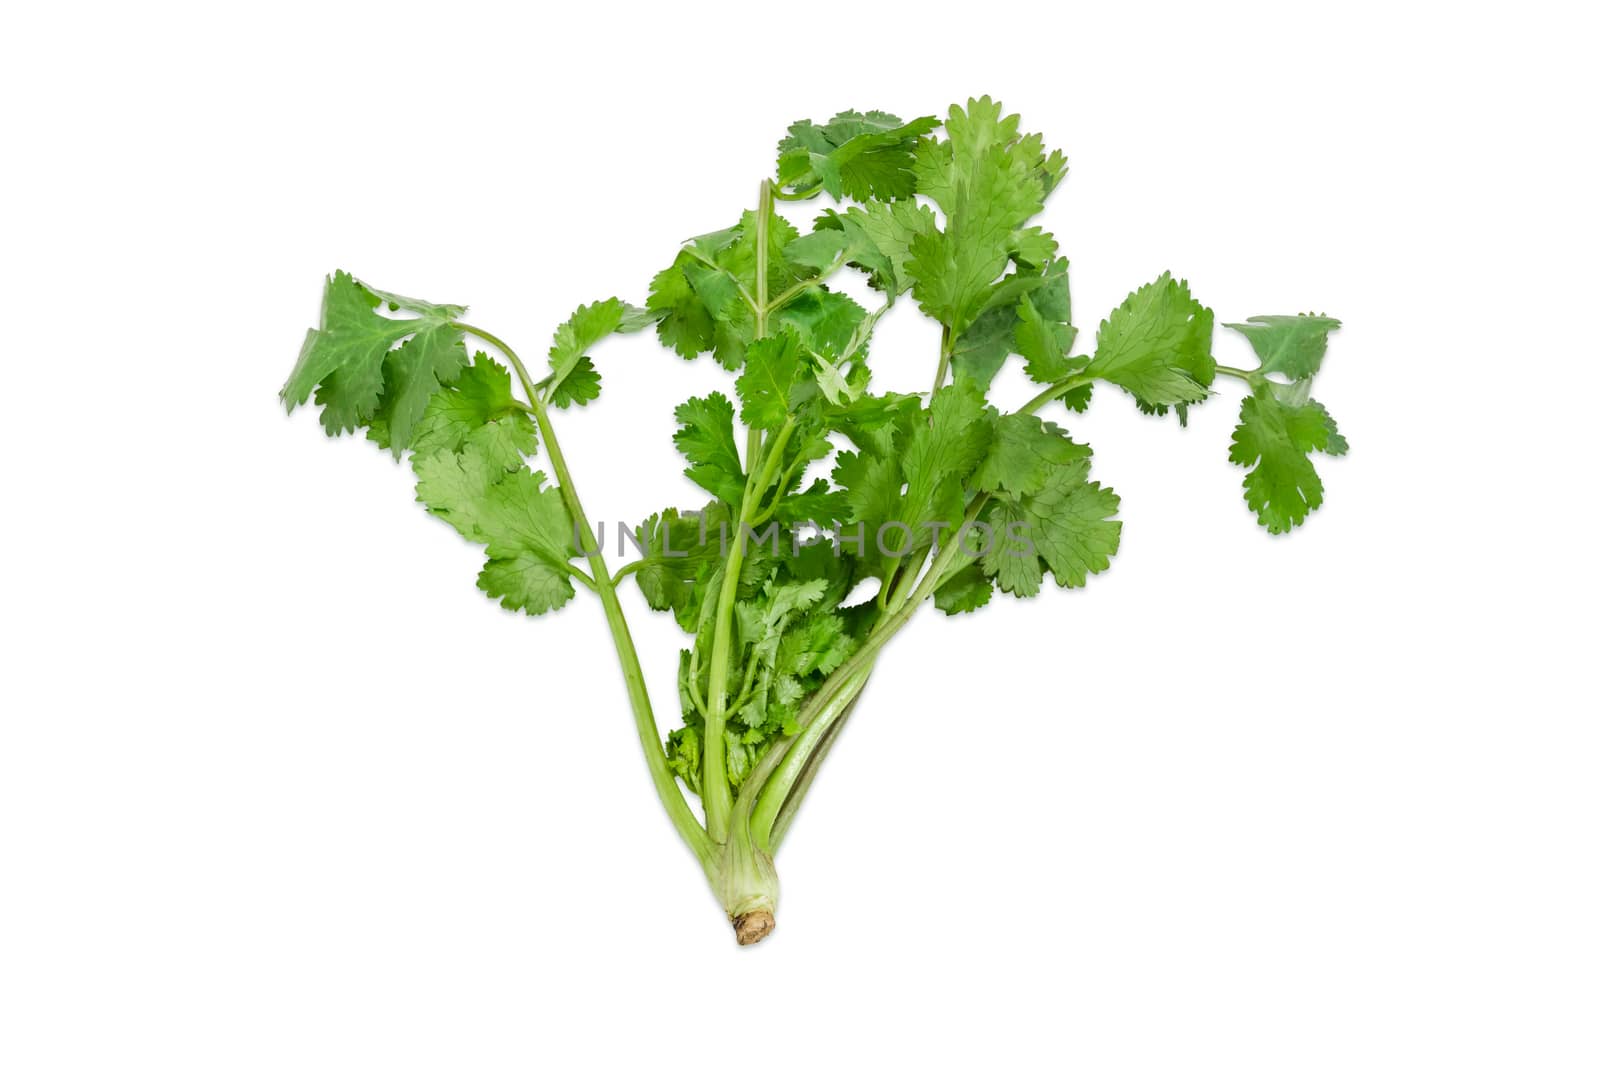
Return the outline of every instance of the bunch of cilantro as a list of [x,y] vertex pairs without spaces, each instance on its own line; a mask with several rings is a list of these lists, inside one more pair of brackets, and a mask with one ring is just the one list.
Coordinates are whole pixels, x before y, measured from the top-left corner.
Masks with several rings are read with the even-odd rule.
[[[688,240],[653,279],[643,308],[612,298],[580,307],[558,329],[539,378],[503,340],[462,320],[466,309],[388,294],[338,272],[326,281],[320,326],[310,331],[281,396],[290,411],[314,397],[329,435],[357,430],[412,465],[422,506],[487,551],[477,585],[506,608],[536,615],[560,609],[581,588],[601,599],[654,785],[676,829],[700,861],[742,944],[771,932],[779,894],[773,859],[817,770],[866,686],[885,644],[927,603],[950,615],[977,611],[997,594],[1031,598],[1046,582],[1077,588],[1108,567],[1119,541],[1118,496],[1092,478],[1090,450],[1055,422],[1085,410],[1098,383],[1125,390],[1146,413],[1184,417],[1225,376],[1245,390],[1228,458],[1244,468],[1245,501],[1272,534],[1287,532],[1321,504],[1323,491],[1310,454],[1341,455],[1347,446],[1326,410],[1308,394],[1338,320],[1318,315],[1258,316],[1236,324],[1259,358],[1254,369],[1223,367],[1212,358],[1213,313],[1168,273],[1136,290],[1100,324],[1091,347],[1076,353],[1066,261],[1036,218],[1067,172],[1066,159],[986,97],[910,123],[879,111],[793,124],[779,146],[776,174],[732,226]],[[655,513],[634,531],[641,555],[612,572],[596,540],[553,427],[552,410],[588,406],[602,391],[593,351],[605,338],[649,329],[683,359],[709,354],[733,376],[732,388],[678,404],[675,442],[697,493]],[[672,613],[688,636],[675,684],[683,725],[661,738],[618,592],[630,577],[650,609]],[[883,313],[906,296],[943,328],[927,394],[873,392],[869,356]],[[1016,411],[1001,412],[986,399],[992,380],[1014,358],[1040,390]],[[804,234],[774,210],[775,200],[834,201]],[[833,285],[844,272],[863,272],[876,299],[867,308]],[[679,785],[699,796],[703,822]],[[550,477],[528,463],[542,451]]]

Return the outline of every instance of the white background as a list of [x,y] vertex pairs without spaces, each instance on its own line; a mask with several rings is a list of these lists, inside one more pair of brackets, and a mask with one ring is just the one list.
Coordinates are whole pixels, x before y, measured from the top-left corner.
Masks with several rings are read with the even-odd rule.
[[[0,75],[4,96],[4,711],[0,726],[0,1065],[41,1066],[476,1066],[619,1064],[1068,1064],[1088,1067],[1589,1066],[1600,1062],[1593,534],[1596,246],[1592,36],[1548,5],[1282,5],[811,5],[691,7],[319,5],[30,5],[7,16]],[[309,411],[286,419],[275,398],[335,266],[400,293],[472,304],[472,318],[536,357],[574,304],[615,293],[636,300],[683,237],[727,225],[753,198],[786,123],[855,106],[919,115],[991,92],[1073,160],[1044,220],[1063,240],[1084,333],[1130,289],[1170,267],[1224,320],[1312,309],[1344,318],[1317,390],[1353,443],[1349,458],[1324,464],[1328,503],[1301,532],[1275,541],[1255,526],[1224,453],[1237,402],[1227,387],[1181,431],[1107,390],[1073,427],[1125,501],[1122,554],[1098,583],[956,620],[924,618],[895,642],[779,860],[785,893],[776,936],[742,951],[652,796],[593,599],[544,620],[505,615],[473,588],[479,554],[413,504],[410,474],[358,440],[326,441]],[[727,382],[709,360],[687,365],[644,336],[607,343],[601,404],[559,420],[590,513],[617,519],[696,499],[670,443],[672,404]],[[930,378],[935,334],[907,302],[879,329],[878,385],[917,390]],[[676,629],[628,596],[665,726],[672,724]],[[1218,356],[1243,362],[1243,341],[1219,331]]]

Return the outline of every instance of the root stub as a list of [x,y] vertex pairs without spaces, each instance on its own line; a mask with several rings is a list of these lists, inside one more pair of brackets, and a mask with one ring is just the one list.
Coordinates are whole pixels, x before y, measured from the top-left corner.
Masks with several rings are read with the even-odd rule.
[[773,913],[767,910],[759,910],[739,915],[732,920],[738,944],[744,946],[755,944],[771,933],[775,927],[775,919]]

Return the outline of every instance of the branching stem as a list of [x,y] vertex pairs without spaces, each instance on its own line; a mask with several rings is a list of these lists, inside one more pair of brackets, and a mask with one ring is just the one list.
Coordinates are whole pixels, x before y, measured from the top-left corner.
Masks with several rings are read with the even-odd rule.
[[619,661],[639,737],[655,789],[675,829],[704,865],[713,854],[712,846],[682,794],[667,763],[638,656],[602,552],[584,512],[558,440],[549,419],[549,412],[524,364],[508,344],[483,329],[459,323],[458,328],[493,345],[508,359],[527,397],[528,408],[537,423],[562,499],[581,534],[581,548],[588,558],[593,575],[585,577],[600,599]]

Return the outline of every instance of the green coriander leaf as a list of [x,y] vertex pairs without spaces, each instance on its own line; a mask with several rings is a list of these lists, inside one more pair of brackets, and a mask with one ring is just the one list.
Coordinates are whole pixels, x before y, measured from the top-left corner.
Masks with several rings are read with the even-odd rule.
[[654,319],[650,311],[629,305],[614,297],[580,307],[557,329],[549,355],[551,374],[548,397],[551,403],[563,409],[572,404],[584,405],[598,397],[600,389],[600,377],[587,353],[599,341],[610,334],[638,331]]
[[522,457],[535,453],[537,444],[533,420],[513,399],[510,374],[505,367],[479,352],[470,366],[464,370],[451,386],[434,394],[412,437],[413,464],[434,451],[459,451],[471,443],[483,449],[495,462],[508,470],[521,465]]
[[842,549],[877,565],[882,563],[876,540],[888,521],[896,519],[901,503],[901,490],[904,480],[897,458],[891,455],[845,452],[836,458],[832,481],[844,491],[844,507],[851,537],[842,543]]
[[[966,111],[954,106],[946,122],[947,141],[926,141],[919,145],[915,168],[919,192],[932,198],[946,214],[944,231],[919,235],[913,240],[908,268],[915,281],[914,292],[923,310],[959,334],[973,323],[987,300],[989,287],[1006,268],[1017,246],[1016,236],[1026,221],[1041,210],[1046,189],[1039,171],[1040,157],[1037,138],[1018,138],[1018,116],[1003,116],[1001,106],[986,97],[969,101]],[[1042,235],[1024,242],[1035,253],[1042,247]]]
[[1191,296],[1186,282],[1174,280],[1169,273],[1134,292],[1100,327],[1095,355],[1086,373],[1120,386],[1149,408],[1202,401],[1215,375],[1215,362],[1211,355],[1212,313]]
[[849,239],[842,230],[820,229],[791,241],[784,250],[784,255],[791,265],[820,272],[833,266],[849,245]]
[[669,733],[665,747],[668,766],[694,793],[699,794],[701,789],[702,749],[703,725],[688,696],[687,683],[680,682],[681,703],[686,722],[691,720],[695,721]]
[[958,337],[951,356],[955,374],[986,389],[1011,353],[1020,353],[1028,362],[1030,375],[1038,381],[1053,382],[1086,363],[1086,358],[1070,362],[1066,356],[1077,334],[1070,324],[1071,309],[1066,261],[1057,259],[1036,268],[1027,268],[1008,275],[987,289],[984,308],[969,328]]
[[740,417],[747,426],[776,431],[789,417],[791,409],[790,397],[801,377],[804,356],[800,340],[792,332],[786,332],[754,342],[747,350],[744,369],[735,385],[741,404]]
[[697,484],[737,509],[742,498],[746,477],[741,465],[733,429],[733,406],[722,393],[713,393],[703,398],[690,398],[674,411],[681,428],[673,435],[677,447],[691,463],[685,474]]
[[912,244],[918,237],[938,233],[938,223],[933,211],[908,199],[891,202],[873,202],[841,213],[830,211],[824,213],[816,222],[817,228],[838,228],[844,232],[848,240],[847,250],[848,262],[869,274],[871,286],[894,298],[912,286],[909,270]]
[[536,453],[537,443],[535,424],[525,413],[517,412],[489,422],[467,436],[466,446],[480,449],[493,461],[507,470],[513,470],[522,466],[524,458]]
[[847,295],[822,289],[814,289],[789,301],[776,315],[777,322],[794,330],[812,353],[829,357],[841,357],[848,353],[860,353],[862,341],[858,335],[867,316],[865,309]]
[[1030,414],[1010,413],[999,417],[988,454],[973,476],[972,485],[984,491],[1002,491],[1022,495],[1034,494],[1043,489],[1055,468],[1087,459],[1091,454],[1090,448],[1075,443],[1059,428]]
[[412,439],[415,430],[432,399],[468,365],[468,358],[461,334],[452,328],[421,330],[388,354],[384,367],[384,392],[378,413],[387,426],[391,451],[397,456]]
[[[1092,396],[1092,383],[1070,390],[1062,395],[1061,401],[1069,410],[1080,414],[1086,412]],[[1179,406],[1180,423],[1184,420],[1186,413],[1182,406]]]
[[662,344],[686,359],[692,359],[714,347],[716,324],[710,312],[691,284],[683,268],[688,254],[680,254],[675,263],[657,274],[651,282],[647,302],[647,309],[658,316],[657,331]]
[[489,515],[489,490],[508,474],[506,468],[482,449],[469,448],[463,451],[437,450],[414,459],[414,466],[417,477],[417,499],[432,514],[444,520],[470,541],[482,543],[489,541],[488,529],[493,522]]
[[906,489],[895,517],[912,528],[912,545],[920,545],[932,536],[922,528],[929,523],[958,523],[964,510],[963,484],[985,456],[994,432],[994,409],[986,407],[981,393],[958,382],[937,392],[930,405],[928,422],[914,425],[903,459]]
[[578,357],[571,368],[560,380],[550,394],[550,403],[563,410],[574,403],[581,407],[598,398],[601,388],[601,378],[591,359],[587,355]]
[[1329,334],[1341,326],[1339,319],[1318,315],[1303,314],[1292,316],[1253,316],[1243,323],[1229,323],[1224,325],[1245,335],[1260,361],[1260,372],[1272,374],[1280,374],[1293,381],[1308,378],[1317,372],[1325,355]]
[[1057,468],[1050,472],[1044,489],[1024,500],[1031,538],[1060,586],[1079,587],[1085,585],[1088,575],[1103,572],[1119,546],[1121,522],[1113,519],[1120,503],[1116,493],[1095,483],[1085,481],[1088,465],[1083,462]]
[[883,395],[862,395],[838,407],[829,414],[830,424],[867,455],[882,456],[893,454],[908,437],[916,419],[922,412],[920,399],[917,395],[891,393]]
[[1087,358],[1071,358],[1067,355],[1076,337],[1076,329],[1066,323],[1053,321],[1043,316],[1031,296],[1023,296],[1016,306],[1017,321],[1014,332],[1016,351],[1025,359],[1025,371],[1029,378],[1040,383],[1058,382],[1088,365]]
[[908,198],[915,192],[915,179],[910,168],[919,138],[938,127],[938,120],[929,116],[905,123],[889,113],[846,111],[820,126],[805,119],[792,125],[778,148],[778,184],[802,194],[820,187],[836,200],[846,197],[860,201]]
[[1046,232],[1041,227],[1035,226],[1013,232],[1010,242],[1010,254],[1013,259],[1022,264],[1034,267],[1038,267],[1048,263],[1058,250],[1058,244],[1052,235]]
[[1009,497],[996,500],[986,513],[991,528],[988,551],[982,559],[982,572],[993,579],[1000,589],[1017,597],[1031,597],[1040,592],[1043,572],[1039,557],[1039,549],[1031,536],[1034,516],[1021,502]]
[[805,523],[813,524],[820,528],[829,528],[847,518],[849,506],[844,492],[830,489],[828,482],[816,479],[805,491],[792,491],[779,498],[774,509],[774,518],[783,523],[791,525]]
[[974,611],[990,602],[993,591],[993,583],[978,564],[970,562],[944,579],[935,593],[935,604],[938,609],[950,615]]
[[489,560],[479,577],[478,586],[492,599],[498,599],[505,609],[536,615],[561,607],[575,594],[564,562],[579,554],[573,544],[573,524],[555,487],[543,487],[543,475],[522,468],[490,487],[480,523],[487,538]]
[[1016,338],[1017,314],[1013,308],[1004,306],[985,309],[957,339],[951,350],[951,365],[955,379],[968,382],[985,392],[1017,344]]
[[655,610],[680,612],[689,605],[693,597],[695,584],[707,563],[717,559],[718,541],[715,536],[704,537],[698,517],[683,517],[675,508],[650,516],[635,532],[645,553],[636,575],[639,588],[648,605]]
[[416,460],[418,480],[417,496],[430,512],[449,523],[468,540],[487,544],[489,559],[479,577],[479,587],[506,608],[534,615],[559,607],[574,595],[565,562],[576,554],[571,520],[556,489],[543,487],[543,475],[521,467],[509,472],[487,451],[469,444],[463,451],[436,450]]
[[1347,444],[1324,406],[1304,396],[1303,388],[1284,389],[1265,383],[1242,401],[1239,423],[1233,434],[1229,460],[1250,469],[1244,480],[1245,498],[1250,508],[1258,514],[1259,522],[1274,534],[1284,533],[1303,522],[1323,502],[1323,484],[1308,456],[1315,451],[1338,457],[1347,451]]
[[842,665],[860,644],[845,632],[843,619],[831,613],[817,612],[806,617],[800,626],[788,629],[780,643],[775,666],[784,675],[798,677],[813,675],[825,677]]
[[[432,304],[370,290],[341,270],[326,280],[320,327],[309,331],[296,364],[280,394],[288,411],[310,399],[313,389],[324,410],[320,420],[330,435],[370,424],[383,406],[384,436],[397,456],[409,443],[410,435],[433,393],[452,380],[467,363],[460,332],[450,320],[465,311],[458,306]],[[416,313],[418,318],[392,319],[378,313],[377,306],[386,301],[393,307]],[[394,347],[404,339],[410,339],[398,351]]]

